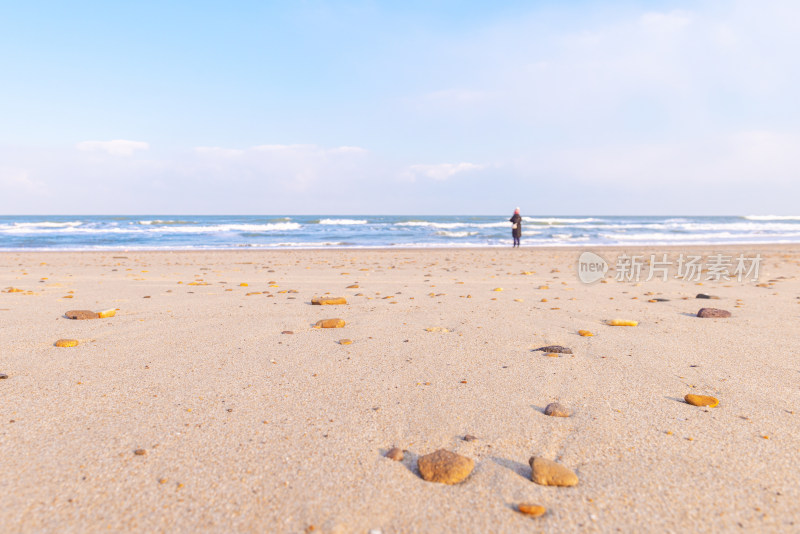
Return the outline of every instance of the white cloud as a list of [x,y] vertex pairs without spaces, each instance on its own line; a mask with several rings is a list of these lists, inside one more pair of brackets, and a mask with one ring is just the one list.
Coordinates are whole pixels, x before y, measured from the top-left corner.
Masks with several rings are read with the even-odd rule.
[[662,33],[668,33],[681,30],[687,26],[692,22],[692,17],[690,13],[683,11],[673,11],[668,13],[653,12],[647,13],[641,16],[640,20],[642,24],[647,30]]
[[4,189],[21,192],[25,194],[36,195],[47,195],[47,187],[43,182],[32,179],[30,171],[18,168],[0,167],[0,183]]
[[125,140],[113,140],[109,141],[85,141],[77,144],[76,148],[81,151],[102,151],[114,156],[131,156],[137,150],[147,150],[149,146],[148,142],[144,142]]
[[486,166],[465,162],[459,163],[448,163],[428,165],[423,164],[411,165],[409,168],[409,172],[412,177],[423,176],[436,180],[446,180],[459,173],[478,170],[485,168]]

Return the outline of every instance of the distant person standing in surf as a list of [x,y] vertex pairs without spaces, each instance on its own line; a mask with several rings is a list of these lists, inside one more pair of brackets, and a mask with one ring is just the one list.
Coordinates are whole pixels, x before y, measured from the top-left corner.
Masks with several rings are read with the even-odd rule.
[[509,219],[512,224],[513,247],[520,247],[521,230],[521,226],[522,218],[520,215],[520,209],[521,208],[517,207],[514,212],[513,216]]

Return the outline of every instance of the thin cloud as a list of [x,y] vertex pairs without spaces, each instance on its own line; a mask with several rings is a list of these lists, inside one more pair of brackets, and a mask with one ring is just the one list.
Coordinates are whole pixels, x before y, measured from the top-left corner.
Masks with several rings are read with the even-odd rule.
[[409,166],[409,171],[412,176],[422,176],[436,180],[442,181],[451,178],[457,174],[465,172],[479,170],[486,166],[465,162],[459,163],[448,163],[428,165],[423,164],[413,165]]

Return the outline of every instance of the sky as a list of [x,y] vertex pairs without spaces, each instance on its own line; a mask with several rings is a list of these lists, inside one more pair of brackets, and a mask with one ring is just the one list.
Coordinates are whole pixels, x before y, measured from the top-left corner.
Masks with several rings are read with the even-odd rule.
[[595,1],[591,0],[342,2],[304,1],[12,1],[0,2],[0,214],[503,214],[519,205],[529,215],[697,215],[798,214],[800,193],[800,3],[795,0]]

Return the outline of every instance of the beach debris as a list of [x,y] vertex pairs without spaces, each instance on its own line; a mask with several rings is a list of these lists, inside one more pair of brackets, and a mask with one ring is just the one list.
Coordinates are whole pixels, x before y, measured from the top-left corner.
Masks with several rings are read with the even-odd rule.
[[80,341],[73,339],[60,339],[56,341],[54,345],[57,347],[74,347],[78,345]]
[[446,328],[437,326],[435,327],[431,327],[425,328],[426,333],[427,332],[438,332],[445,333],[450,332],[450,330]]
[[147,454],[147,452],[145,449],[141,449],[141,448],[133,451],[134,455],[141,456],[143,456]]
[[726,318],[731,317],[731,313],[729,311],[720,309],[712,308],[701,308],[697,313],[697,317],[704,318]]
[[607,324],[611,326],[634,326],[634,327],[638,325],[638,321],[633,320],[613,319],[609,320]]
[[474,460],[443,449],[440,449],[432,453],[422,456],[418,460],[418,469],[423,479],[430,482],[435,482],[447,484],[456,484],[461,482],[469,476],[474,467]]
[[340,328],[344,327],[346,323],[343,319],[337,318],[331,319],[326,319],[318,321],[315,325],[315,328]]
[[580,336],[585,337],[591,337],[595,335],[590,331],[586,330],[585,330],[579,330],[578,333]]
[[321,297],[313,297],[311,301],[312,305],[342,305],[347,304],[345,297],[332,297],[325,296]]
[[532,351],[540,351],[548,353],[563,354],[573,354],[572,349],[566,347],[555,345],[546,346],[535,349]]
[[521,513],[528,516],[533,517],[540,517],[546,513],[546,508],[540,505],[528,503],[522,503],[517,506],[517,510]]
[[84,320],[95,319],[99,318],[99,314],[95,312],[88,310],[70,310],[65,313],[65,316],[70,319],[77,320]]
[[349,345],[353,343],[354,342],[350,339],[348,339],[344,338],[346,339],[341,339],[337,342],[341,345]]
[[684,398],[685,402],[691,405],[701,407],[717,407],[720,401],[714,397],[710,396],[691,394],[687,394]]
[[554,402],[547,405],[544,410],[544,414],[549,416],[558,417],[568,417],[572,414],[569,409],[557,402]]
[[402,461],[404,457],[404,454],[401,448],[393,447],[386,453],[385,457],[395,461]]
[[576,474],[566,467],[553,461],[544,458],[532,456],[529,460],[529,464],[532,469],[531,477],[532,481],[538,484],[548,486],[574,486],[578,484],[578,478]]

